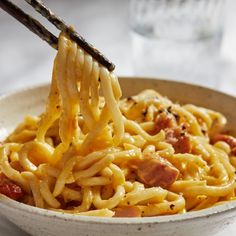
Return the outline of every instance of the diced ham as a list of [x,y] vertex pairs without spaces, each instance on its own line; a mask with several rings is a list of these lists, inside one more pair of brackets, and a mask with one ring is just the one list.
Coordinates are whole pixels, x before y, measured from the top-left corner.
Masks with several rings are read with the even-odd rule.
[[222,141],[225,142],[229,145],[231,149],[231,153],[234,155],[236,155],[236,138],[233,137],[229,135],[223,134],[217,134],[212,138],[212,142],[214,143],[218,141]]
[[157,187],[159,186],[165,188],[171,185],[177,178],[179,174],[179,170],[174,167],[171,163],[155,154],[152,154],[157,156],[154,158],[147,155],[142,159],[131,160],[131,168],[135,169],[138,177],[141,182],[150,187]]
[[232,155],[236,156],[236,147],[233,147],[231,150]]
[[18,200],[23,197],[23,191],[20,186],[17,185],[5,176],[6,175],[0,174],[0,193],[5,195],[10,198],[14,200]]
[[173,128],[175,129],[170,129],[166,130],[166,142],[170,143],[174,148],[176,153],[190,153],[191,149],[191,144],[190,139],[187,133],[183,132],[180,128]]
[[115,215],[112,217],[141,217],[141,210],[136,206],[122,206],[120,207],[115,209]]
[[171,114],[169,114],[164,112],[162,113],[156,117],[155,124],[155,128],[153,132],[155,134],[159,132],[161,131],[159,130],[163,130],[167,128],[171,128],[176,126],[176,121],[173,115]]

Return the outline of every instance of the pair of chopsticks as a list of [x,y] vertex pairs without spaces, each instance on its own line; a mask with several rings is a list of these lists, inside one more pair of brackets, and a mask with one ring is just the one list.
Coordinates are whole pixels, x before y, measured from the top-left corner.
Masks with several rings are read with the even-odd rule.
[[[29,4],[39,13],[55,26],[59,30],[64,32],[68,35],[71,40],[75,41],[78,45],[95,59],[102,65],[106,67],[110,71],[114,71],[115,65],[111,62],[99,51],[95,47],[89,43],[80,35],[71,28],[73,27],[68,26],[62,19],[57,16],[39,0],[24,0]],[[37,35],[55,49],[58,49],[58,38],[49,31],[34,18],[27,14],[14,4],[8,0],[0,0],[0,7],[16,19],[23,24],[31,31]]]

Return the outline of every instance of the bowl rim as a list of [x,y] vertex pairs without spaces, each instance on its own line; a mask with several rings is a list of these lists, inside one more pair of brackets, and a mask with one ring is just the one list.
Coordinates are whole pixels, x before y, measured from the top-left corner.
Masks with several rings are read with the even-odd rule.
[[[236,212],[236,201],[230,201],[226,203],[216,206],[201,210],[179,214],[159,216],[134,218],[125,217],[121,218],[98,217],[94,216],[84,216],[62,212],[58,212],[53,210],[43,209],[21,203],[17,201],[13,200],[9,198],[4,195],[0,194],[0,208],[11,208],[31,214],[36,214],[40,216],[45,217],[66,221],[81,222],[81,223],[114,224],[116,225],[121,224],[134,224],[132,225],[141,224],[152,224],[181,222],[196,219],[213,217],[213,216],[225,214],[231,212]],[[134,80],[132,79],[141,80],[152,80],[170,83],[180,84],[197,88],[202,89],[206,91],[217,93],[231,98],[236,100],[235,96],[210,88],[180,81],[160,79],[158,78],[152,77],[124,76],[120,76],[119,79],[124,80]],[[24,88],[18,89],[13,90],[5,94],[0,95],[0,101],[7,99],[18,94],[33,91],[39,89],[43,89],[49,87],[49,83],[42,83],[40,84],[28,86]]]

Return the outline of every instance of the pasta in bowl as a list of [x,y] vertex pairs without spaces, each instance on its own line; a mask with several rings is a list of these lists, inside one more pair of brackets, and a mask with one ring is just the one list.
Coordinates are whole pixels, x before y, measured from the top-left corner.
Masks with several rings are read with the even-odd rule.
[[[107,235],[112,231],[114,235],[123,235],[128,233],[130,235],[143,235],[144,232],[149,235],[159,235],[171,235],[175,232],[178,235],[199,235],[199,233],[204,233],[204,235],[211,235],[215,232],[219,232],[223,225],[230,223],[234,219],[236,202],[232,201],[218,206],[208,208],[204,210],[193,211],[183,214],[181,213],[168,216],[124,218],[112,217],[82,216],[78,214],[64,213],[56,211],[52,211],[51,208],[45,209],[30,206],[11,199],[2,195],[0,203],[1,212],[14,223],[33,235],[63,235],[70,232],[70,235],[77,235],[79,230],[81,235],[92,235],[96,234]],[[165,94],[174,101],[178,101],[182,104],[189,103],[207,107],[218,111],[227,115],[228,125],[226,129],[234,126],[236,115],[233,111],[235,104],[235,98],[209,89],[171,81],[143,78],[120,78],[120,83],[125,97],[129,97],[138,93],[146,88],[151,88]],[[14,129],[16,124],[22,121],[26,115],[26,119],[31,119],[39,114],[43,112],[46,97],[48,93],[48,85],[45,85],[15,93],[2,98],[0,101],[1,128],[5,127],[11,134]],[[33,115],[33,117],[27,117],[27,113]]]
[[[81,230],[84,234],[92,235],[96,232],[109,235],[112,229],[118,235],[144,233],[152,234],[158,228],[161,235],[168,235],[177,230],[183,235],[179,225],[183,223],[190,228],[193,220],[196,225],[204,223],[204,217],[211,217],[217,221],[220,216],[228,220],[232,217],[235,201],[235,156],[236,140],[233,136],[233,130],[227,133],[226,119],[223,114],[227,115],[229,127],[233,127],[235,115],[232,111],[235,104],[234,98],[214,91],[186,84],[149,79],[122,79],[121,83],[125,98],[121,98],[121,90],[116,76],[109,72],[64,35],[62,33],[59,39],[59,50],[54,62],[53,74],[45,111],[40,116],[27,116],[7,137],[0,145],[0,193],[19,202],[2,197],[1,206],[5,211],[8,218],[31,233],[38,235],[64,235],[69,226],[71,235],[76,235],[77,230]],[[7,97],[1,101],[2,122],[1,127],[9,128],[9,124],[16,124],[24,113],[33,114],[38,108],[42,108],[42,97],[46,97],[45,92],[48,87],[40,87]],[[200,212],[196,211],[216,206],[226,202],[227,204]],[[32,215],[39,221],[29,225]],[[22,101],[16,106],[10,106],[17,101]],[[121,218],[134,217],[134,219],[125,220]],[[167,231],[166,223],[171,225]],[[223,105],[218,101],[225,101]],[[170,217],[162,215],[176,215]],[[30,95],[35,100],[29,99]],[[23,218],[27,219],[25,224]]]

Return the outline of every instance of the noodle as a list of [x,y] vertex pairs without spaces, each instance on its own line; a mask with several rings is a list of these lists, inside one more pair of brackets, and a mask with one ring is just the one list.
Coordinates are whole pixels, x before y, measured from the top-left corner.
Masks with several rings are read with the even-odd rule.
[[[59,38],[59,48],[54,63],[51,86],[45,112],[39,117],[28,116],[0,146],[0,192],[16,200],[41,208],[81,215],[106,217],[127,216],[140,217],[182,213],[202,209],[235,199],[236,187],[235,181],[236,153],[236,139],[229,135],[220,134],[226,123],[225,117],[218,112],[188,104],[182,106],[174,103],[152,90],[146,90],[135,96],[121,99],[121,90],[116,76],[98,63],[89,55],[68,38],[62,32]],[[15,187],[18,192],[4,191],[10,185]]]

